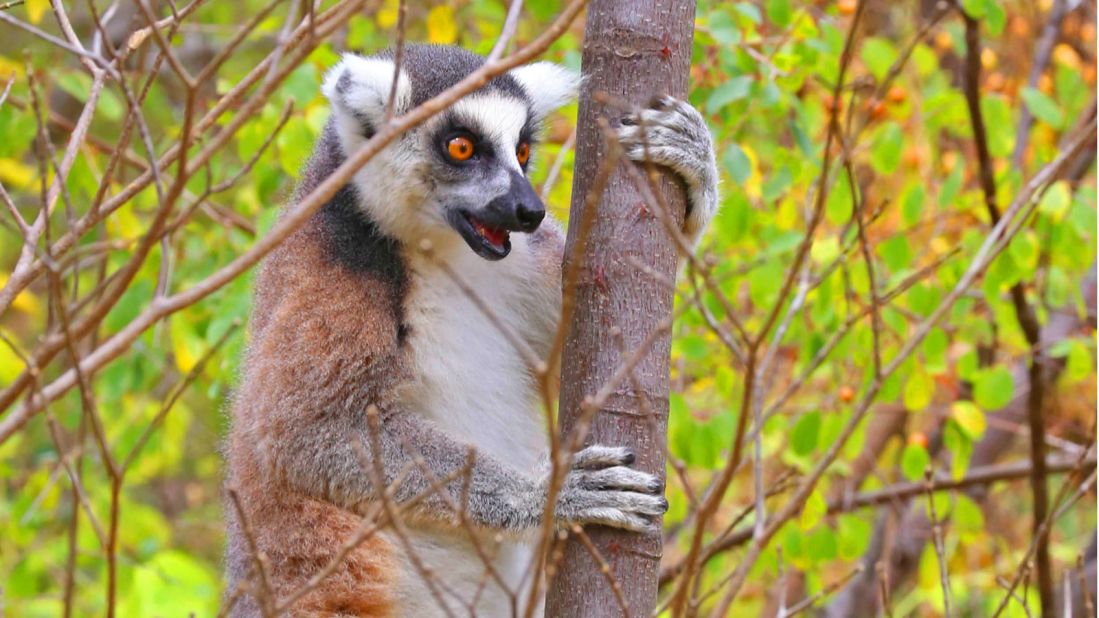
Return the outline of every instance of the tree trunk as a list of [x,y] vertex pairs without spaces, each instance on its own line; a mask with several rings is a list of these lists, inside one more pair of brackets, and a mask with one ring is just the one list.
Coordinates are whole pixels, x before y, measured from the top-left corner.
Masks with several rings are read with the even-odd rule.
[[[662,221],[645,210],[645,200],[620,164],[606,182],[583,255],[573,255],[588,195],[609,149],[596,119],[604,118],[614,127],[624,112],[617,106],[596,102],[592,95],[601,92],[641,107],[659,93],[685,99],[689,74],[695,3],[671,0],[595,0],[589,3],[582,60],[585,79],[580,98],[575,169],[565,270],[572,259],[583,261],[574,296],[576,302],[562,356],[560,415],[562,435],[567,437],[576,425],[584,398],[595,394],[673,311],[673,291],[635,264],[642,263],[669,280],[675,277],[678,253]],[[567,539],[547,597],[548,617],[649,616],[655,607],[661,551],[660,534],[643,535],[590,526],[585,531],[611,571],[605,575],[589,550],[574,538]],[[585,443],[629,446],[637,455],[636,467],[663,477],[669,390],[670,335],[665,333],[655,339],[628,379],[621,381],[596,414]],[[658,185],[665,202],[680,225],[685,211],[685,197],[681,185],[664,171]],[[621,602],[607,579],[614,576],[622,596]]]

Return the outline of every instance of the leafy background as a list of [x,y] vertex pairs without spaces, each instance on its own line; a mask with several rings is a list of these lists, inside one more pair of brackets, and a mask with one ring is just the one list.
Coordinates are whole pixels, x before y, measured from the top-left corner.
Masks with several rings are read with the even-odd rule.
[[[777,348],[776,393],[788,386],[870,293],[864,256],[852,248],[852,212],[861,200],[876,214],[867,230],[880,289],[890,289],[926,267],[943,262],[882,310],[882,355],[891,357],[957,281],[991,227],[980,189],[959,70],[965,50],[962,20],[948,16],[923,35],[881,100],[866,98],[918,35],[932,2],[871,3],[852,65],[849,90],[837,103],[830,95],[855,1],[701,2],[694,41],[691,101],[704,111],[716,138],[723,185],[723,209],[703,247],[718,282],[749,329],[764,320],[805,231],[807,204],[816,188],[829,109],[836,105],[866,127],[850,150],[856,183],[836,175],[810,258],[816,284]],[[251,279],[242,278],[146,331],[131,350],[93,377],[94,396],[108,444],[118,458],[135,447],[177,385],[229,333],[135,455],[119,494],[118,615],[215,615],[222,590],[221,442],[227,430],[226,407],[245,343]],[[1047,191],[1026,227],[881,389],[874,406],[904,406],[903,427],[881,448],[863,490],[921,478],[927,465],[963,477],[975,444],[989,428],[989,415],[1020,394],[1011,370],[1028,352],[1007,292],[1020,281],[1043,321],[1056,311],[1085,312],[1083,281],[1096,256],[1096,189],[1091,166],[1074,181],[1061,180]],[[318,83],[343,49],[374,50],[392,44],[398,5],[387,0],[321,45],[215,159],[211,168],[229,178],[276,132],[286,102],[295,103],[288,120],[251,171],[173,234],[171,288],[185,289],[244,251],[271,226],[328,114]],[[982,99],[1000,204],[1008,204],[1023,180],[1055,156],[1059,142],[1095,96],[1095,4],[1086,2],[1068,14],[1050,65],[1033,87],[1026,85],[1035,41],[1052,2],[970,0],[962,4],[981,24]],[[48,423],[41,415],[0,446],[0,599],[11,616],[51,616],[63,613],[63,580],[76,504]],[[667,561],[682,555],[686,540],[674,532],[690,506],[682,478],[701,488],[724,463],[742,396],[742,372],[698,308],[689,308],[675,326],[670,447],[685,476],[670,470]],[[939,494],[938,512],[951,518],[945,541],[954,604],[968,615],[988,615],[1004,595],[995,577],[1010,577],[1030,542],[1030,496],[1025,479],[995,484],[979,502],[959,492]],[[15,75],[11,96],[0,109],[0,180],[27,217],[35,212],[40,184],[28,72],[35,77],[52,115],[73,120],[92,80],[66,52],[2,25],[0,83]],[[807,472],[842,427],[873,375],[870,321],[853,325],[799,391],[764,425],[762,445],[770,479]],[[802,572],[809,595],[844,576],[866,549],[879,514],[870,508],[827,517],[823,506],[863,449],[865,426],[857,432],[798,518],[787,524],[753,569],[736,611],[759,614],[780,566]],[[1066,362],[1046,410],[1050,440],[1086,444],[1095,426],[1095,332],[1085,327],[1046,351]],[[507,7],[500,0],[409,3],[408,39],[459,44],[485,54],[491,49]],[[83,422],[79,394],[72,391],[49,408],[79,469],[92,511],[106,521],[112,486]],[[0,386],[9,383],[25,369],[21,358],[50,324],[45,285],[24,291],[0,320]],[[127,105],[120,91],[108,89],[100,101],[91,136],[66,184],[74,209],[91,202]],[[208,59],[264,1],[207,3],[172,42],[185,58]],[[82,241],[89,252],[105,255],[107,272],[122,264],[158,202],[148,188]],[[77,516],[75,616],[104,613],[107,560],[92,524]],[[571,184],[569,141],[576,105],[553,118],[533,181],[540,187],[559,152],[566,163],[550,189],[548,203],[564,220]],[[204,86],[206,101],[235,84],[272,47],[285,15],[277,8]],[[894,615],[935,615],[943,609],[936,555],[928,544],[912,582],[896,591]],[[1068,566],[1095,536],[1096,509],[1090,496],[1056,521],[1052,537],[1054,564]],[[155,81],[143,110],[159,153],[178,136],[182,115],[178,90],[168,76]],[[123,327],[149,302],[158,283],[159,246],[98,331],[100,340]],[[752,475],[738,474],[713,529],[720,530],[753,500]],[[517,40],[531,40],[558,13],[558,2],[527,1]],[[578,22],[545,56],[578,69],[583,26]],[[30,0],[5,10],[52,33],[57,30],[46,0]],[[19,254],[19,231],[6,223],[0,233],[0,284]],[[1011,164],[1019,116],[1025,108],[1036,118],[1021,165]],[[735,550],[710,561],[704,583],[711,586],[736,566]],[[90,267],[69,283],[91,291],[103,274]],[[714,319],[725,319],[724,306],[707,291],[703,302]],[[92,31],[80,5],[70,9],[82,35]],[[114,189],[137,174],[134,166],[123,166]],[[1020,439],[1010,459],[1026,458]],[[188,189],[198,195],[205,185],[200,177]],[[1007,615],[1026,615],[1016,602]],[[68,134],[54,123],[55,140]]]

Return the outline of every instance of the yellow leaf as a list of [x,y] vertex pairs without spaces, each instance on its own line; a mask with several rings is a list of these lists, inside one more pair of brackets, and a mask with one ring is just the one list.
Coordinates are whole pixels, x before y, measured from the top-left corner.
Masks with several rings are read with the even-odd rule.
[[0,55],[0,81],[6,84],[7,80],[11,78],[13,75],[19,78],[23,77],[25,73],[25,69],[24,65],[4,56]]
[[441,5],[431,9],[427,17],[428,40],[433,43],[448,44],[454,43],[457,39],[458,31],[453,10],[449,5]]
[[759,161],[758,156],[751,147],[741,143],[740,146],[750,163],[750,173],[748,179],[744,182],[743,187],[747,194],[752,197],[760,197],[763,179],[759,167]]
[[385,0],[383,7],[378,10],[376,16],[376,20],[380,28],[391,28],[397,24],[399,13],[399,0]]
[[[22,372],[25,368],[25,364],[16,352],[9,346],[5,343],[0,343],[0,384],[9,384],[15,380]],[[9,333],[5,333],[11,341],[17,340],[14,336]]]
[[[29,291],[25,289],[17,295],[12,302],[12,307],[30,315],[38,315],[41,306],[38,297]],[[8,277],[0,272],[0,288],[4,287],[7,283]],[[0,371],[1,376],[3,371]]]
[[40,308],[40,304],[38,299],[35,295],[25,289],[17,295],[12,302],[12,307],[29,315],[38,315]]
[[25,4],[28,16],[31,23],[36,24],[40,22],[45,12],[49,7],[49,0],[26,0]]
[[186,374],[192,370],[198,362],[200,355],[195,353],[196,344],[185,336],[178,336],[173,332],[173,353],[177,366],[181,373]]
[[1063,43],[1058,45],[1054,48],[1053,57],[1058,64],[1063,65],[1071,69],[1076,70],[1080,70],[1080,64],[1079,57],[1074,49],[1068,44]]
[[823,496],[819,490],[815,490],[806,501],[802,511],[799,523],[802,530],[809,530],[817,525],[827,512],[827,503]]
[[965,433],[974,439],[979,439],[983,434],[986,428],[986,419],[984,413],[978,406],[971,402],[967,401],[958,401],[953,404],[951,410],[952,416]]
[[108,232],[114,237],[122,239],[137,239],[146,229],[134,213],[131,205],[127,204],[115,212],[106,222]]
[[15,159],[7,158],[0,158],[0,180],[12,186],[19,188],[26,188],[33,182],[35,175],[33,168]]

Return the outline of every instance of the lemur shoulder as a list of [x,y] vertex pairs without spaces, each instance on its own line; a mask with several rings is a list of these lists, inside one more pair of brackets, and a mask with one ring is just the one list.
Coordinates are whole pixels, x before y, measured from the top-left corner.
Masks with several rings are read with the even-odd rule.
[[[279,599],[299,588],[335,557],[378,501],[377,472],[403,512],[405,535],[381,530],[348,553],[337,569],[291,607],[292,615],[355,616],[513,615],[538,572],[531,532],[542,526],[547,474],[545,429],[534,374],[499,329],[438,264],[443,260],[536,354],[547,354],[560,312],[563,238],[526,176],[537,149],[538,127],[548,114],[575,96],[577,75],[541,61],[506,72],[382,150],[311,219],[266,259],[256,280],[251,337],[234,403],[227,452],[230,485],[237,493],[250,534],[227,502],[229,592],[247,582],[232,612],[238,616],[258,615],[258,581],[251,543],[266,557],[266,587]],[[667,507],[659,479],[631,468],[632,455],[624,448],[594,445],[577,453],[553,510],[557,523],[594,523],[638,531],[648,529]],[[664,97],[623,122],[617,133],[628,157],[642,160],[642,125],[651,161],[675,169],[688,187],[687,235],[697,239],[717,207],[716,171],[710,134],[700,114],[684,102]],[[308,194],[369,137],[383,120],[395,70],[390,53],[367,57],[347,55],[328,74],[322,87],[333,111],[297,188],[298,197]],[[483,58],[455,47],[406,45],[396,88],[395,110],[398,115],[441,93],[480,66]],[[466,516],[493,560],[491,578],[454,507],[464,496]],[[446,484],[449,499],[430,488],[467,464],[471,448],[474,455],[468,478]],[[376,431],[368,428],[368,409],[377,413]],[[433,249],[430,259],[419,248],[426,239]]]

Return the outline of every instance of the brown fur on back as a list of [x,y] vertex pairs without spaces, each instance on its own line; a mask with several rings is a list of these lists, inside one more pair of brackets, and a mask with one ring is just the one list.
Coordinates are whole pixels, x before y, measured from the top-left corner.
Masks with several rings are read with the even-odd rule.
[[[249,347],[239,390],[234,399],[232,427],[228,443],[229,485],[237,491],[258,550],[266,556],[271,587],[277,599],[292,593],[332,560],[360,525],[360,517],[329,502],[311,498],[293,490],[282,471],[271,468],[272,451],[303,434],[320,415],[343,415],[349,424],[364,423],[368,404],[384,406],[395,398],[394,391],[408,376],[400,303],[405,283],[403,265],[393,243],[379,235],[348,206],[353,197],[347,187],[266,260],[257,278]],[[291,615],[391,616],[394,612],[392,590],[397,568],[393,546],[375,534],[350,553],[335,572],[292,607]],[[252,553],[233,505],[227,501],[229,595],[240,581],[250,580],[253,591],[258,588]],[[317,172],[334,153],[322,139],[300,191],[307,192],[321,180]],[[234,607],[234,615],[258,615],[256,600],[245,594]]]

